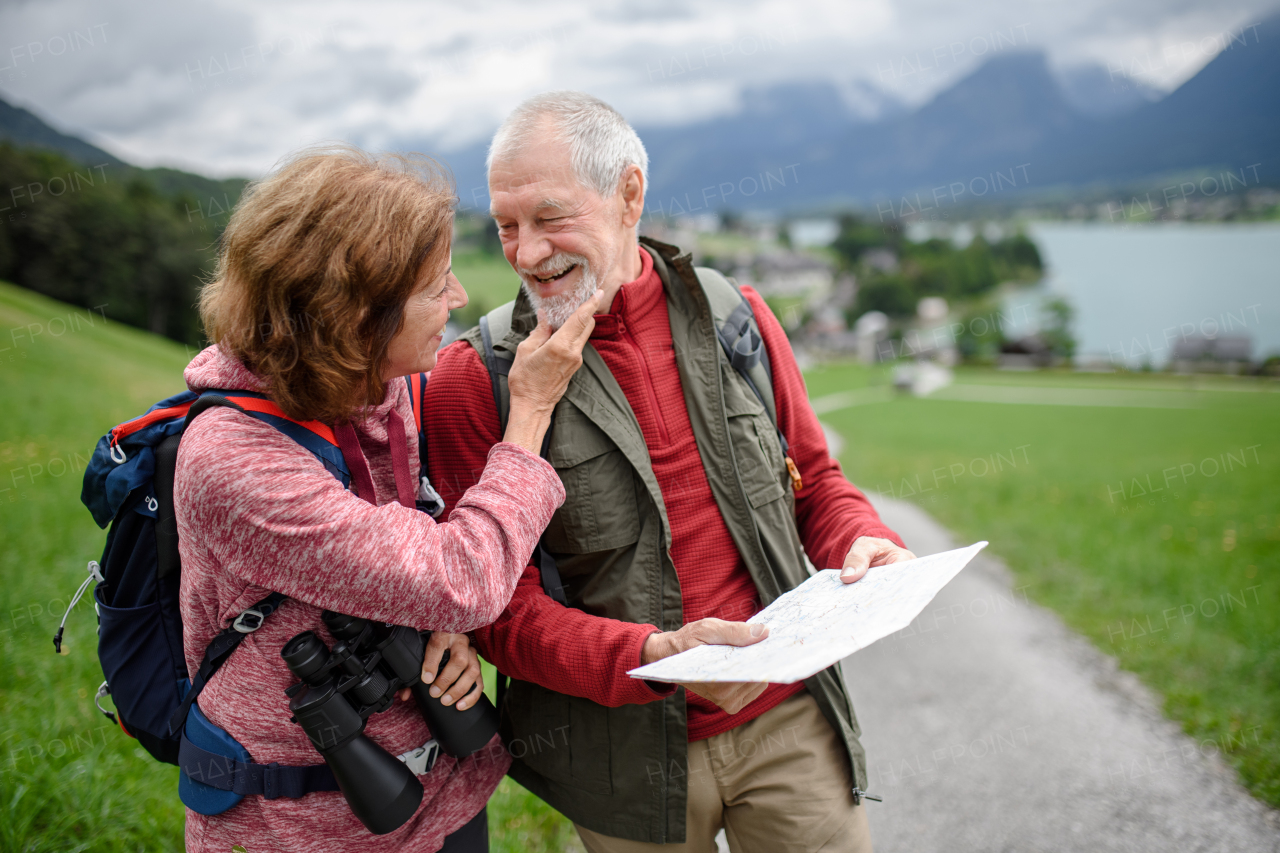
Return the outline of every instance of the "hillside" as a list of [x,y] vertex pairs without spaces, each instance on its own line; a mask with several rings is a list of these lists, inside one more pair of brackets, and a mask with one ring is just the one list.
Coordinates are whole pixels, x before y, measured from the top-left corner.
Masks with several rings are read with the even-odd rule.
[[8,103],[0,98],[0,140],[7,140],[17,145],[57,151],[78,162],[88,164],[124,165],[123,161],[106,151],[78,138],[58,131],[30,111]]
[[[1079,90],[1069,96],[1040,53],[1008,53],[994,57],[914,112],[875,123],[852,124],[832,133],[831,122],[817,117],[818,110],[788,119],[815,128],[801,143],[782,140],[776,132],[761,132],[753,146],[720,147],[709,143],[738,119],[724,119],[687,129],[672,155],[674,132],[641,133],[650,150],[654,198],[697,198],[700,188],[793,165],[794,180],[753,197],[737,196],[740,206],[779,209],[844,201],[874,202],[941,186],[963,186],[961,194],[973,198],[1000,173],[999,191],[1006,194],[1066,187],[1140,182],[1187,170],[1239,169],[1272,162],[1280,151],[1280,112],[1275,109],[1275,92],[1280,90],[1280,44],[1247,31],[1244,43],[1223,52],[1191,79],[1157,103],[1131,97],[1121,109],[1095,93],[1099,108],[1091,116],[1078,107]],[[1259,24],[1255,33],[1280,32],[1280,15]],[[1260,181],[1277,183],[1275,171],[1261,168]],[[998,195],[993,188],[984,193],[988,200]]]
[[1146,175],[1196,167],[1239,169],[1258,163],[1263,182],[1277,183],[1273,163],[1280,150],[1280,119],[1276,93],[1280,91],[1280,47],[1273,36],[1280,32],[1280,14],[1260,23],[1255,30],[1245,30],[1241,39],[1216,57],[1196,75],[1159,102],[1145,105],[1127,114],[1079,127],[1040,149],[1046,182],[1080,183],[1098,174],[1097,163],[1107,164],[1105,175],[1112,180],[1128,180]]
[[173,197],[185,195],[195,201],[192,207],[207,211],[211,198],[225,205],[228,198],[233,205],[246,183],[246,179],[234,178],[219,180],[171,168],[142,168],[129,164],[110,153],[85,141],[57,130],[31,111],[0,100],[0,141],[7,141],[18,147],[56,152],[75,162],[90,166],[104,165],[121,183],[140,178],[149,182],[162,194]]
[[0,591],[5,679],[0,691],[5,709],[4,772],[0,774],[0,849],[47,853],[84,848],[85,839],[94,839],[94,851],[181,850],[183,810],[175,795],[177,769],[156,764],[93,708],[92,697],[103,677],[96,655],[96,622],[90,599],[80,602],[67,621],[65,656],[54,655],[50,640],[69,598],[84,577],[86,561],[99,557],[105,539],[79,500],[82,471],[98,438],[112,425],[145,410],[151,403],[182,387],[181,371],[189,357],[180,345],[104,320],[99,313],[76,308],[0,283],[0,325],[16,331],[2,342],[6,370],[0,371],[0,395],[8,411],[0,431],[0,458],[4,465]]
[[202,334],[195,308],[199,283],[212,269],[213,251],[243,186],[240,182],[214,181],[171,170],[142,171],[129,166],[83,165],[51,150],[14,147],[9,141],[0,141],[0,186],[15,188],[6,200],[5,227],[0,230],[0,277],[45,295],[89,309],[100,309],[106,316],[197,347]]

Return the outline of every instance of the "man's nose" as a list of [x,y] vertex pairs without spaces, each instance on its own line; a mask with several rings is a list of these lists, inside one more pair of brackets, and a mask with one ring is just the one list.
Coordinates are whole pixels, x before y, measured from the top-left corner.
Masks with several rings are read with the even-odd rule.
[[521,235],[516,251],[516,266],[525,269],[533,269],[550,257],[553,253],[550,243],[546,239],[538,237],[532,237]]

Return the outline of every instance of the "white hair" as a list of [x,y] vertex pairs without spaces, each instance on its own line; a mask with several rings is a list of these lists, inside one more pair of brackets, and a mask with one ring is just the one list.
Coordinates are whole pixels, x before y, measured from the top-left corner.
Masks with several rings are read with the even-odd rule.
[[624,118],[604,101],[584,93],[572,91],[558,91],[538,95],[526,100],[512,112],[494,135],[486,160],[486,172],[491,171],[494,162],[517,155],[533,140],[534,132],[548,119],[556,129],[560,139],[570,145],[571,167],[575,177],[583,186],[593,189],[604,198],[616,194],[627,167],[638,166],[647,186],[648,157],[641,140]]

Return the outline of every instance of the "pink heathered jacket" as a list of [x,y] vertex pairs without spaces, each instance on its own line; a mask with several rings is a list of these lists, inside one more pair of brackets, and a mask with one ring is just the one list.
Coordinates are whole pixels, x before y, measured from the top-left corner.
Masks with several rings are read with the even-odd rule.
[[[410,471],[419,470],[412,408],[403,382],[391,382],[387,397],[355,428],[375,482],[377,507],[349,492],[306,450],[273,428],[227,408],[210,410],[196,419],[180,444],[175,491],[183,570],[181,596],[187,665],[194,675],[208,642],[242,610],[275,590],[290,597],[259,631],[249,635],[199,696],[201,711],[245,746],[255,762],[306,765],[322,760],[300,727],[291,721],[284,689],[294,682],[278,652],[297,633],[310,629],[332,644],[320,618],[323,609],[425,629],[464,633],[493,622],[504,609],[544,527],[564,498],[562,483],[547,462],[508,442],[493,446],[481,481],[466,493],[446,524],[397,503],[386,422],[393,406],[408,425]],[[186,843],[189,852],[227,853],[237,843],[249,851],[434,851],[483,807],[511,762],[496,735],[490,746],[461,762],[443,755],[423,781],[424,801],[409,823],[388,835],[374,837],[353,815],[340,792],[316,792],[299,799],[248,797],[223,814],[210,817],[187,810]],[[422,745],[431,735],[412,699],[370,718],[365,733],[395,756]],[[190,389],[264,390],[264,383],[236,361],[212,346],[196,356],[184,373]]]

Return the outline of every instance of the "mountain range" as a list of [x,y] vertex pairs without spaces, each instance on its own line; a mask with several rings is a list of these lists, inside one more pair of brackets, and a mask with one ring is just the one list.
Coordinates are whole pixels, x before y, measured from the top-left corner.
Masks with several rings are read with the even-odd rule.
[[[1280,31],[1280,14],[1245,30],[1191,79],[1161,99],[1134,78],[1095,66],[1055,77],[1041,52],[1000,53],[914,111],[871,89],[851,93],[824,82],[793,83],[745,90],[737,113],[681,126],[636,126],[650,157],[649,211],[679,215],[728,209],[811,210],[854,204],[892,209],[897,216],[920,207],[1099,185],[1128,185],[1229,170],[1253,183],[1279,183],[1273,166],[1280,151],[1280,42],[1267,36]],[[57,149],[82,162],[119,163],[111,154],[51,128],[30,112],[0,102],[0,139]],[[463,207],[483,209],[487,204],[484,169],[485,142],[441,154],[454,170]],[[405,146],[434,151],[428,140]],[[170,180],[186,180],[173,170],[163,170]]]
[[[651,157],[650,206],[715,205],[722,193],[706,193],[707,186],[734,188],[738,207],[780,210],[855,202],[901,208],[908,193],[913,207],[916,193],[929,205],[936,191],[950,202],[1093,185],[1136,185],[1187,173],[1244,175],[1250,184],[1280,182],[1274,165],[1280,152],[1280,42],[1256,34],[1280,33],[1280,15],[1245,31],[1245,43],[1235,42],[1180,87],[1154,103],[1130,78],[1095,68],[1063,83],[1052,74],[1042,53],[999,54],[915,111],[869,123],[845,111],[833,90],[822,96],[819,86],[809,86],[809,97],[792,96],[730,118],[677,128],[638,129]],[[749,197],[753,177],[761,190]]]

